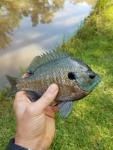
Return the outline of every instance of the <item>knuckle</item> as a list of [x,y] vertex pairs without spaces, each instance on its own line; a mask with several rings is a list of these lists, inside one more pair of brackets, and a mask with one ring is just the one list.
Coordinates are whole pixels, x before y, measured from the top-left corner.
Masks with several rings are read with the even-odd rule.
[[24,91],[20,91],[18,92],[17,92],[15,97],[17,98],[25,94],[25,92]]

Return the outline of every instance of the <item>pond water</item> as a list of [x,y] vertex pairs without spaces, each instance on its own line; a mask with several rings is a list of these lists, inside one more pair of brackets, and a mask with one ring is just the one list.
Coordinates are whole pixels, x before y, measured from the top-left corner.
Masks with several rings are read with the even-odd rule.
[[80,25],[89,14],[96,4],[96,0],[42,0],[16,0],[12,1],[8,0],[0,0],[0,88],[8,83],[5,77],[6,74],[15,75],[19,73],[21,68],[26,68],[35,55],[39,55],[46,51],[51,50],[57,46],[62,43],[62,41],[67,39],[71,36],[79,29]]

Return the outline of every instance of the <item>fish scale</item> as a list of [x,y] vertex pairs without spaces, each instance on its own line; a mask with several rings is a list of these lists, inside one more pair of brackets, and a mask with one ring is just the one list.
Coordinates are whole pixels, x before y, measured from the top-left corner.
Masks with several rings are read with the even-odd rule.
[[[73,68],[74,68],[72,63],[70,64],[67,63],[67,60],[69,63],[70,59],[71,58],[63,57],[64,58],[62,62],[62,59],[58,60],[58,57],[57,60],[55,62],[50,65],[49,64],[45,64],[43,65],[34,72],[34,75],[29,78],[27,78],[25,82],[25,79],[24,82],[22,80],[22,85],[26,84],[24,83],[27,82],[28,82],[29,86],[29,87],[25,88],[25,86],[23,87],[23,91],[25,89],[30,90],[34,90],[34,87],[32,83],[34,81],[39,81],[39,83],[37,83],[37,86],[39,90],[41,85],[41,87],[44,87],[45,85],[45,89],[51,84],[49,83],[53,83],[53,82],[57,83],[61,88],[59,89],[63,88],[68,85],[72,86],[72,83],[75,81],[70,81],[67,77],[68,72],[70,71],[70,66],[71,66],[71,68]],[[47,78],[48,75],[49,77],[49,79],[45,79]],[[38,92],[36,88],[35,90],[37,92]],[[74,69],[71,69],[72,71],[74,71],[72,70]],[[41,80],[42,82],[42,83],[40,82]]]
[[63,117],[68,115],[71,109],[72,105],[72,101],[80,100],[81,99],[90,93],[96,86],[100,81],[100,77],[95,73],[91,70],[91,68],[84,63],[80,61],[69,56],[65,53],[57,51],[53,51],[53,52],[48,53],[41,56],[36,56],[33,60],[29,66],[26,71],[27,73],[27,77],[23,79],[21,78],[15,81],[15,78],[10,78],[12,77],[7,76],[9,81],[13,83],[16,83],[16,86],[12,85],[12,87],[14,87],[18,90],[23,90],[27,92],[28,96],[31,100],[32,101],[36,101],[46,90],[49,86],[50,84],[55,83],[59,86],[59,90],[58,94],[55,100],[58,105],[58,106]]

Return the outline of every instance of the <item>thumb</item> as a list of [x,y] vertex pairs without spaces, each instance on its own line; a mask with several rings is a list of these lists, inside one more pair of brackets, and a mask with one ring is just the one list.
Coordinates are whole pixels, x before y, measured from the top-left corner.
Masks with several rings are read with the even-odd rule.
[[58,86],[55,84],[51,84],[49,87],[39,100],[33,103],[33,104],[36,109],[36,110],[40,111],[38,110],[42,111],[48,106],[50,105],[53,100],[54,102],[54,100],[56,97],[58,93]]

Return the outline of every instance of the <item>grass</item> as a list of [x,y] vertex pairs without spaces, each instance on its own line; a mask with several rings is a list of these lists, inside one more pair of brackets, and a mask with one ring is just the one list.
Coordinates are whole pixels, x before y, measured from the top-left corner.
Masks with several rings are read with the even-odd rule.
[[[82,101],[75,102],[73,107],[73,111],[67,120],[63,120],[58,117],[56,119],[56,135],[53,143],[51,146],[50,150],[113,150],[113,43],[112,45],[113,39],[113,0],[99,0],[94,11],[91,14],[85,21],[80,30],[70,39],[62,45],[59,49],[64,49],[68,51],[72,55],[81,59],[89,65],[94,70],[100,75],[102,80],[98,87],[87,97]],[[15,127],[15,121],[12,109],[12,101],[10,101],[6,98],[7,90],[3,90],[0,94],[0,150],[3,150],[10,137],[14,135]]]

